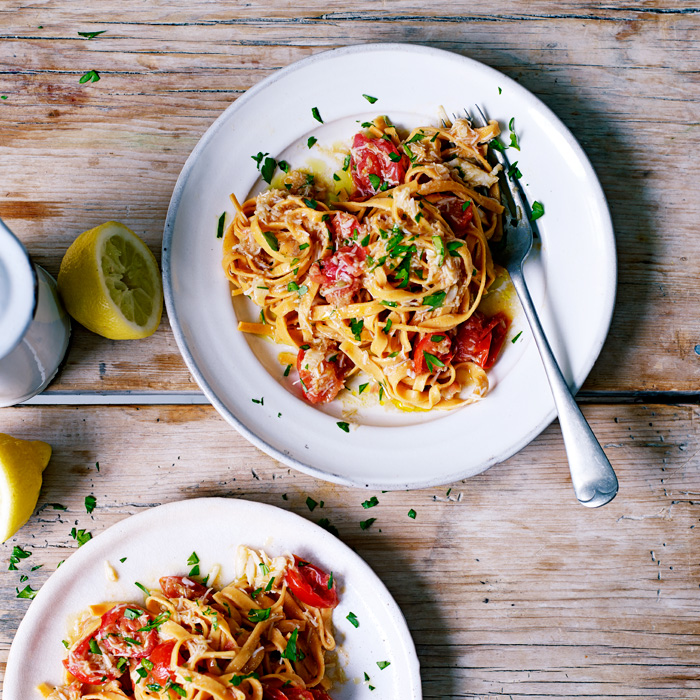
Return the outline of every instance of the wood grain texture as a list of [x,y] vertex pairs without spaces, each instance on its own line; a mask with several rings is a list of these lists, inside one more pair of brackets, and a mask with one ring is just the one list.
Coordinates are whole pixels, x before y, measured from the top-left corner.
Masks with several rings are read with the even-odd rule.
[[[206,496],[245,498],[282,507],[314,521],[326,516],[339,529],[341,539],[355,548],[385,582],[406,615],[420,658],[426,699],[463,698],[687,698],[700,698],[697,656],[700,645],[700,545],[700,438],[698,409],[669,406],[586,407],[586,414],[609,454],[620,479],[620,494],[611,504],[595,511],[578,506],[572,493],[558,428],[554,425],[516,457],[474,478],[444,487],[411,492],[375,493],[323,483],[290,470],[259,452],[222,421],[211,407],[114,408],[15,408],[2,411],[2,429],[21,437],[45,439],[54,447],[35,515],[16,537],[0,548],[0,561],[7,562],[15,543],[32,552],[16,572],[0,571],[0,675],[3,670],[12,637],[30,601],[14,598],[20,575],[25,572],[36,589],[77,546],[68,533],[75,526],[97,534],[127,516],[161,503]],[[85,512],[84,497],[93,494],[98,506],[91,516]],[[375,494],[380,504],[368,513],[360,503]],[[311,513],[305,504],[307,494],[325,505]],[[370,515],[378,519],[368,531],[361,531],[358,523]],[[46,503],[64,503],[67,512],[55,511]],[[410,507],[418,514],[414,521],[406,516]]]
[[[228,103],[275,70],[323,49],[364,42],[391,41],[425,44],[471,56],[508,74],[547,103],[573,131],[593,162],[610,203],[617,236],[620,275],[617,306],[609,339],[585,387],[587,391],[693,391],[700,381],[700,318],[696,312],[700,301],[700,241],[696,233],[699,210],[694,160],[700,140],[700,7],[666,0],[601,5],[580,0],[484,2],[477,8],[461,0],[439,9],[411,0],[344,2],[183,2],[101,2],[88,9],[78,0],[49,0],[40,3],[6,0],[0,8],[0,93],[8,98],[0,103],[0,214],[25,242],[38,263],[55,274],[65,248],[79,232],[111,218],[133,227],[158,254],[167,204],[178,173],[194,144]],[[191,390],[193,386],[166,322],[148,343],[109,343],[78,328],[66,367],[52,387],[57,390]],[[100,71],[99,83],[79,85],[78,78],[91,68]],[[78,37],[77,31],[107,30],[92,41]]]

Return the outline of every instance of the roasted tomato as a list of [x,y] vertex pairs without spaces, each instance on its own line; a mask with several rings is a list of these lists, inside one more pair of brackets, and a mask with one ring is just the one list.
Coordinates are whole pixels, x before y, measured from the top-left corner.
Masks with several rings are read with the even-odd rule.
[[170,599],[177,598],[186,598],[193,601],[206,595],[208,589],[203,585],[187,577],[181,576],[166,576],[159,579],[160,586],[165,596]]
[[460,235],[465,233],[469,224],[473,217],[473,204],[469,203],[467,206],[465,201],[457,197],[448,196],[440,199],[435,203],[438,210],[455,234]]
[[117,679],[122,674],[117,667],[117,661],[104,647],[97,642],[94,634],[83,640],[69,651],[68,657],[63,662],[65,667],[77,680],[83,683],[94,684]]
[[[176,681],[176,674],[171,668],[171,664],[172,652],[175,645],[175,641],[168,641],[156,646],[148,658],[152,665],[148,673],[147,683],[156,683],[163,686],[172,681]],[[178,652],[177,664],[182,666],[183,660]]]
[[329,257],[316,262],[310,267],[309,275],[311,280],[320,284],[320,293],[327,301],[335,306],[344,306],[352,302],[354,294],[362,287],[362,276],[365,270],[365,261],[366,255],[364,249],[359,244],[353,244],[339,249]]
[[264,700],[332,700],[328,694],[322,690],[313,688],[309,689],[304,689],[292,687],[288,687],[281,689],[273,688],[266,686],[263,693]]
[[142,658],[148,656],[158,643],[158,632],[154,629],[144,629],[153,619],[149,613],[138,605],[128,604],[121,604],[116,606],[103,615],[96,637],[101,646],[114,655],[130,658]]
[[363,199],[376,194],[386,182],[385,189],[402,183],[406,172],[409,166],[409,158],[404,154],[400,153],[396,146],[391,141],[380,138],[368,138],[362,133],[357,133],[354,138],[351,150],[351,175],[356,189],[355,198]]
[[489,319],[479,312],[475,312],[470,318],[459,326],[457,331],[455,361],[459,362],[470,361],[475,363],[486,369],[493,366],[502,348],[511,321],[504,313],[498,313]]
[[339,605],[335,581],[331,581],[331,576],[312,564],[295,556],[295,565],[288,568],[285,577],[288,587],[300,601],[308,605],[320,608],[333,608]]
[[444,333],[438,331],[422,336],[415,346],[413,356],[415,374],[422,374],[426,372],[434,373],[451,361],[454,353],[452,346],[452,341],[450,337]]
[[361,241],[365,234],[366,227],[353,215],[346,212],[335,212],[332,216],[329,222],[329,227],[332,233],[333,239],[337,248],[343,244],[348,245],[355,241]]
[[344,380],[350,368],[348,357],[336,349],[320,347],[321,348],[300,349],[297,358],[297,368],[301,381],[304,397],[311,403],[326,403],[332,401],[344,386]]

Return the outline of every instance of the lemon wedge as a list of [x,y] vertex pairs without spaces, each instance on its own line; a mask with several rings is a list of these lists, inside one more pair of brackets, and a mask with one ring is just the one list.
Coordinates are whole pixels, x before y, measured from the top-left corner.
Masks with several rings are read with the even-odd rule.
[[91,331],[110,339],[139,339],[153,334],[160,323],[163,301],[162,283],[156,259],[144,242],[129,228],[118,222],[107,222],[79,235],[68,249],[61,263],[58,279],[58,288],[68,312],[72,317]]
[[17,532],[30,518],[37,502],[42,481],[42,473],[48,464],[52,450],[51,446],[44,442],[18,439],[6,434],[0,433],[0,542],[4,542]]

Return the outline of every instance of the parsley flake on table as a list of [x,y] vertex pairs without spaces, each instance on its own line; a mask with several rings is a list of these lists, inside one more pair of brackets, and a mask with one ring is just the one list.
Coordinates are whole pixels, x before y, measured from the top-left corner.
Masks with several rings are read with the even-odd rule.
[[10,557],[10,564],[7,570],[17,570],[16,564],[22,559],[28,558],[32,553],[24,550],[19,546],[14,546],[12,553]]
[[377,518],[369,518],[369,519],[362,521],[360,521],[360,526],[362,530],[366,530],[370,528],[372,524],[376,521]]
[[21,592],[17,587],[16,590],[16,598],[34,599],[38,591],[31,588],[28,584]]
[[94,38],[97,36],[102,34],[106,32],[108,30],[99,30],[101,31],[85,32],[77,32],[77,34],[81,37],[83,37],[89,40]]
[[416,519],[416,512],[414,509],[410,509],[407,514],[409,518]]
[[100,80],[100,76],[98,72],[94,69],[88,71],[81,76],[78,83],[83,84],[87,82],[96,82]]
[[93,495],[85,496],[84,502],[87,514],[89,514],[93,512],[96,506],[96,499]]
[[77,530],[74,526],[70,533],[71,537],[77,541],[79,547],[82,546],[90,540],[92,539],[92,534],[84,529]]
[[379,504],[378,498],[376,496],[372,496],[371,498],[367,500],[362,503],[362,507],[366,509],[376,506]]
[[306,498],[306,505],[312,513],[314,509],[318,506],[318,502],[309,496],[309,497]]
[[340,535],[338,529],[332,524],[328,518],[322,518],[316,523],[321,527],[338,538]]
[[349,612],[349,613],[346,617],[347,620],[356,628],[358,628],[360,623],[357,617],[353,612]]

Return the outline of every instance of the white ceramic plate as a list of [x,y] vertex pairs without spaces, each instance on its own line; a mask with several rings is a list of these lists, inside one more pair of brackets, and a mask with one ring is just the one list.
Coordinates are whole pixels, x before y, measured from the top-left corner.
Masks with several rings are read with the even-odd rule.
[[[379,578],[357,554],[330,533],[294,514],[269,505],[236,499],[208,498],[177,502],[154,508],[114,525],[74,553],[42,587],[20,625],[10,651],[4,685],[4,698],[27,699],[38,697],[36,688],[39,683],[59,684],[63,681],[62,664],[65,650],[60,641],[66,637],[69,617],[84,610],[89,604],[107,601],[143,601],[143,596],[133,581],[156,587],[159,576],[188,573],[187,558],[196,550],[204,574],[217,564],[222,566],[220,582],[233,580],[235,554],[239,543],[263,549],[273,556],[291,551],[333,573],[339,587],[340,603],[333,615],[339,649],[338,658],[347,680],[332,689],[333,700],[357,700],[378,697],[400,700],[422,698],[419,668],[414,646],[402,613]],[[109,561],[119,574],[118,582],[107,581],[104,562]],[[361,623],[356,629],[345,618],[351,610]],[[371,692],[363,678],[366,671],[377,691]],[[389,666],[380,671],[377,661],[391,661]]]
[[[612,225],[604,196],[591,165],[570,132],[544,104],[510,78],[475,61],[440,50],[410,45],[374,44],[320,53],[277,72],[237,99],[210,128],[189,157],[175,188],[166,220],[163,248],[163,269],[167,310],[179,347],[194,377],[218,411],[254,444],[281,461],[322,479],[371,488],[398,489],[445,484],[480,472],[520,450],[547,426],[554,416],[553,401],[538,354],[523,319],[517,317],[512,335],[524,331],[515,343],[509,342],[490,375],[491,391],[482,402],[451,412],[411,413],[338,401],[321,410],[304,403],[284,379],[276,355],[279,347],[237,331],[237,316],[256,321],[259,310],[237,301],[234,309],[221,264],[221,241],[216,238],[217,219],[224,210],[231,216],[230,191],[241,200],[261,185],[252,155],[262,150],[297,167],[309,159],[308,136],[329,147],[341,137],[349,143],[360,122],[385,113],[402,128],[436,123],[439,104],[455,115],[476,102],[505,129],[513,116],[522,151],[508,151],[524,175],[522,181],[529,199],[543,202],[546,214],[538,221],[543,247],[527,261],[526,274],[536,306],[565,376],[578,389],[601,350],[610,323],[616,287],[616,258]],[[350,434],[340,431],[337,420],[348,420],[347,411],[354,411]],[[325,124],[313,120],[311,108],[317,106]],[[361,95],[378,97],[372,106]]]

